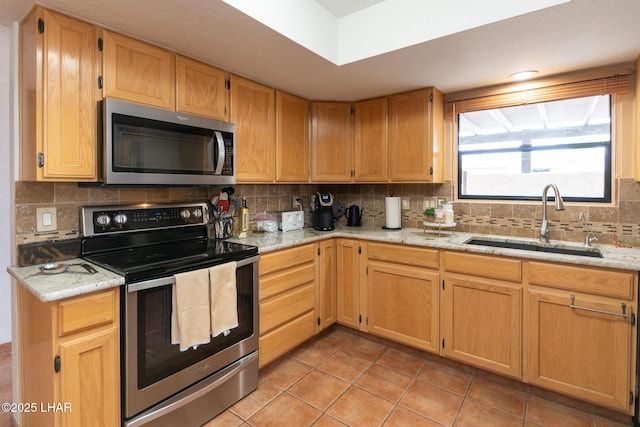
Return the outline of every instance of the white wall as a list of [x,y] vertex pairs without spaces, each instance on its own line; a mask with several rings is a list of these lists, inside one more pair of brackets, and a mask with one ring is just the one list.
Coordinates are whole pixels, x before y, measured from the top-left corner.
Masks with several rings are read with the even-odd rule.
[[11,49],[12,37],[10,28],[0,25],[0,160],[1,164],[0,169],[0,343],[11,342],[11,280],[6,270],[11,263],[11,236],[13,229],[11,219],[12,202],[11,189],[13,181],[12,168],[8,167],[12,162],[13,157],[11,124],[12,120],[11,108],[12,100],[11,70],[12,58]]

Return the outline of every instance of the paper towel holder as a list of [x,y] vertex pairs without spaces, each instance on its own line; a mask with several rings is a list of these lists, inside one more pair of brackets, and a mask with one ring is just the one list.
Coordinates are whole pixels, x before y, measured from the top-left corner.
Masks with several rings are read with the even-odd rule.
[[[401,216],[400,209],[398,209],[398,215],[399,213],[398,221],[400,226],[398,227],[387,227],[386,225],[382,226],[382,230],[396,231],[401,229]],[[391,194],[387,197],[394,197],[393,191],[389,193]],[[385,212],[385,216],[387,216],[389,212]],[[388,218],[387,220],[387,224],[389,222]],[[400,208],[400,206],[397,207]]]

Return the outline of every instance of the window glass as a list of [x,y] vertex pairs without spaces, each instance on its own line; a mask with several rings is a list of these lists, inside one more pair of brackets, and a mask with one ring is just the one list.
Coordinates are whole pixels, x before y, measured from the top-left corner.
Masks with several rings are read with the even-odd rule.
[[458,198],[507,199],[536,200],[541,198],[542,189],[551,182],[560,189],[563,199],[573,201],[611,202],[611,95],[603,95],[462,113],[458,115]]

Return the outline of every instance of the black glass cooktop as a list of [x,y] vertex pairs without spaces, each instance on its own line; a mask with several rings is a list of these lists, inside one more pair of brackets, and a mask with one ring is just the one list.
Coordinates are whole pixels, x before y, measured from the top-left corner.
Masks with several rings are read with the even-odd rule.
[[204,268],[230,261],[236,261],[258,254],[258,247],[203,237],[199,239],[176,240],[162,240],[166,234],[155,233],[142,239],[148,243],[142,244],[138,241],[131,241],[130,236],[117,236],[111,239],[101,238],[97,241],[87,240],[83,246],[83,258],[125,277],[126,283],[170,276],[177,273]]

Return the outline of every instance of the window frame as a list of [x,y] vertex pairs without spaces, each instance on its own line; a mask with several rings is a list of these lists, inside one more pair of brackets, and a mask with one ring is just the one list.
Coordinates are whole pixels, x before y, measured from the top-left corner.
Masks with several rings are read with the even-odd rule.
[[[460,166],[460,155],[458,135],[459,130],[458,113],[486,110],[535,103],[599,95],[611,95],[610,103],[611,131],[610,143],[605,146],[605,193],[602,198],[589,198],[563,197],[566,201],[573,201],[593,203],[611,203],[613,195],[613,155],[615,148],[615,140],[616,118],[615,113],[616,95],[630,93],[633,86],[633,68],[628,63],[560,75],[518,84],[510,84],[464,91],[446,95],[446,119],[452,123],[451,129],[456,162],[454,175],[457,179],[456,190],[457,198],[461,200],[512,201],[540,201],[542,197],[518,196],[460,196],[462,172]],[[597,146],[604,146],[600,142]],[[580,148],[586,146],[581,143]]]
[[455,116],[456,126],[457,178],[457,200],[489,200],[512,201],[541,201],[542,196],[502,196],[489,194],[479,195],[462,195],[462,175],[463,171],[461,167],[463,155],[475,154],[500,153],[513,153],[536,152],[572,149],[598,148],[601,147],[604,149],[604,168],[603,175],[604,193],[602,197],[584,197],[562,196],[563,200],[571,202],[598,203],[611,203],[612,199],[612,165],[613,127],[613,95],[609,96],[609,115],[610,119],[609,128],[609,132],[610,138],[608,143],[603,142],[595,142],[575,144],[561,144],[550,146],[539,146],[517,147],[487,150],[460,150],[459,132],[460,126],[459,113]]

